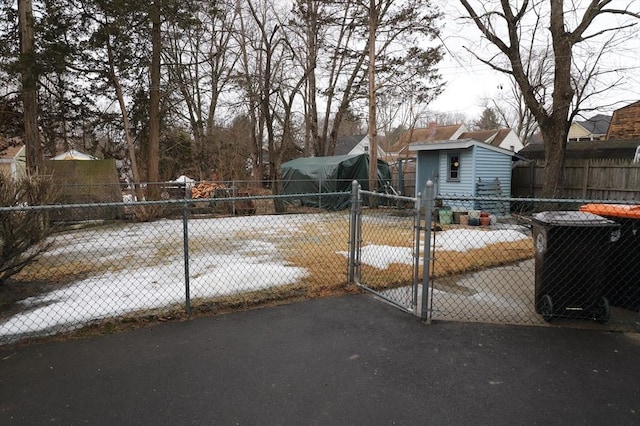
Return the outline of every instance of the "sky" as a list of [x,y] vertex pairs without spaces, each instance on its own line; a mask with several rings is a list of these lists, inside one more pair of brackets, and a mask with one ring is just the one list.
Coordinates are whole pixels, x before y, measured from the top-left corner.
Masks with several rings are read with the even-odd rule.
[[[487,99],[493,99],[500,95],[510,84],[508,77],[503,74],[493,70],[476,59],[462,47],[472,46],[483,53],[478,43],[481,38],[479,30],[467,20],[455,19],[461,16],[459,2],[438,1],[439,6],[444,13],[444,24],[441,37],[447,51],[445,59],[439,67],[446,85],[444,92],[429,105],[429,109],[441,113],[464,114],[472,119],[480,116]],[[630,71],[624,74],[623,84],[617,90],[613,90],[602,96],[592,106],[611,104],[601,108],[603,113],[612,113],[615,109],[640,100],[640,28],[635,28],[632,33],[631,39],[625,42],[624,50],[616,51],[615,56],[607,58],[606,63],[615,63],[620,67],[632,67]],[[614,5],[627,4],[628,0],[614,0]],[[589,117],[597,113],[586,113]]]
[[[14,341],[32,335],[46,335],[77,328],[94,321],[120,316],[132,312],[184,302],[185,297],[183,260],[181,252],[165,255],[162,263],[140,267],[136,269],[109,270],[78,281],[68,286],[37,296],[27,298],[19,302],[25,310],[0,322],[0,342]],[[285,262],[274,241],[291,234],[292,229],[305,223],[321,223],[323,219],[317,215],[299,215],[292,221],[292,215],[200,219],[197,226],[189,226],[189,237],[195,241],[201,238],[235,238],[233,248],[220,252],[192,252],[189,260],[191,297],[205,298],[286,285],[295,283],[309,275],[307,270]],[[157,241],[140,236],[160,234],[167,238],[178,235],[182,227],[182,220],[165,220],[160,222],[131,224],[125,233],[119,233],[115,239],[108,228],[96,228],[75,233],[73,239],[58,246],[43,255],[73,259],[74,253],[92,251],[91,256],[110,256],[117,259],[118,251],[125,247],[143,257],[157,249]],[[436,250],[464,251],[503,241],[514,241],[530,238],[517,230],[501,230],[493,231],[470,229],[439,232],[436,241]],[[382,269],[387,269],[392,263],[413,264],[412,248],[369,244],[363,247],[361,262]],[[250,236],[246,241],[236,241],[239,229]],[[346,257],[347,252],[339,252]]]

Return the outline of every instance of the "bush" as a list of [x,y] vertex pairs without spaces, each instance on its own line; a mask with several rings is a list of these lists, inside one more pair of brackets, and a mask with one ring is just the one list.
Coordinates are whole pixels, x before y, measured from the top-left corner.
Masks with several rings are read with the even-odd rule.
[[54,231],[49,220],[47,210],[27,209],[9,211],[1,208],[5,207],[36,206],[40,205],[51,204],[55,201],[55,192],[53,191],[51,179],[39,176],[24,176],[15,178],[0,172],[0,287],[6,283],[7,279],[16,274],[43,252],[47,250],[50,245],[45,239]]

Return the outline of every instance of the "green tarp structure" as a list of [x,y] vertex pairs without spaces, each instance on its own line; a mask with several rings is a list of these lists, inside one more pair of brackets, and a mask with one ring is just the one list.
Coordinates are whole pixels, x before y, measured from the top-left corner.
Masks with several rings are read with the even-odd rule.
[[[333,210],[340,210],[349,207],[349,194],[330,196],[323,196],[322,193],[339,192],[351,192],[352,181],[357,179],[363,190],[368,190],[368,178],[369,158],[368,154],[357,154],[353,155],[346,155],[322,157],[299,158],[284,163],[281,167],[281,176],[283,184],[282,195],[301,194],[314,194],[299,199],[303,206],[323,208]],[[377,160],[378,188],[382,188],[385,183],[391,180],[390,168],[384,160]]]

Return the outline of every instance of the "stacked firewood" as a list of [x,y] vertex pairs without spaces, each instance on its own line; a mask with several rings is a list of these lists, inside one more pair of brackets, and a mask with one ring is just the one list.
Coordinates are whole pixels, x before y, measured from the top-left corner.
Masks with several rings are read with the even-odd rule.
[[192,199],[212,198],[212,195],[218,190],[222,190],[227,189],[226,185],[218,183],[212,182],[202,182],[195,185],[191,190]]

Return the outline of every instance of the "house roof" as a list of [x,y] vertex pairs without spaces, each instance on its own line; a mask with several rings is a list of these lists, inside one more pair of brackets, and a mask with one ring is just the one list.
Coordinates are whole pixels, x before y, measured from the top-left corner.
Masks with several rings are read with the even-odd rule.
[[589,134],[596,135],[606,135],[611,120],[610,116],[602,114],[598,114],[584,121],[575,122],[584,128]]
[[18,146],[11,145],[0,151],[0,159],[5,160],[11,160],[15,159],[19,152],[23,149],[24,145],[16,145]]
[[499,146],[511,132],[511,128],[504,128],[502,129],[484,130],[465,132],[460,135],[459,139],[467,139],[465,138],[475,139],[490,144],[494,146]]
[[475,139],[467,138],[465,139],[429,141],[419,142],[410,144],[408,149],[411,151],[426,151],[445,150],[466,149],[474,146],[478,146],[510,157],[521,157],[512,151],[489,144]]
[[363,134],[361,135],[345,136],[337,139],[336,144],[334,155],[346,155],[365,138],[368,134]]
[[[594,141],[567,142],[566,159],[614,159],[616,158],[633,160],[637,148],[640,144],[640,138],[635,139]],[[529,144],[519,151],[519,154],[528,159],[545,159],[545,148],[544,144]]]
[[403,133],[398,141],[389,148],[388,152],[398,152],[405,150],[411,143],[419,141],[423,142],[430,141],[450,140],[453,136],[464,124],[454,124],[456,125],[438,126],[433,126],[425,128],[417,128],[408,130]]
[[629,139],[640,138],[640,101],[638,101],[614,111],[606,136],[606,140]]
[[465,132],[461,134],[459,139],[475,139],[486,143],[490,143],[496,135],[497,130],[482,130]]

